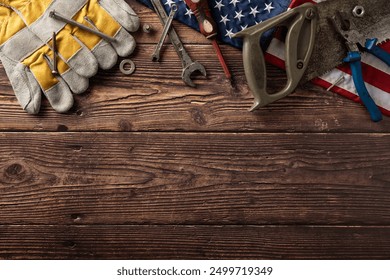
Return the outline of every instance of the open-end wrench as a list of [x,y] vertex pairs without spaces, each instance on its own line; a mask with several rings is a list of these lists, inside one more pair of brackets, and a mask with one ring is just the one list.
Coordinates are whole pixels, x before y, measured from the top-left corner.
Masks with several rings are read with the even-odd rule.
[[161,49],[166,37],[167,37],[168,33],[171,28],[173,19],[178,9],[176,4],[172,4],[170,13],[167,21],[162,32],[161,38],[160,39],[157,45],[153,54],[152,55],[152,61],[156,62],[160,60],[160,57]]
[[[169,37],[178,55],[181,60],[183,69],[182,74],[182,79],[187,85],[193,87],[197,86],[192,82],[191,77],[192,73],[199,71],[202,75],[206,77],[207,75],[206,71],[203,65],[196,61],[192,61],[190,57],[186,51],[179,37],[172,26],[169,32]],[[165,26],[168,20],[168,16],[165,11],[164,8],[159,0],[150,0],[162,24]]]

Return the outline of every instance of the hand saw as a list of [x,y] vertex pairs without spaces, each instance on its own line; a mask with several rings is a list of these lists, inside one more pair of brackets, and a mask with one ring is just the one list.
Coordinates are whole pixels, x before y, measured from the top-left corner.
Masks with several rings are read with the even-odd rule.
[[[259,108],[282,98],[293,92],[297,86],[323,74],[342,64],[348,52],[346,40],[335,27],[333,18],[337,15],[342,18],[341,29],[350,30],[357,33],[353,37],[363,46],[366,39],[377,38],[381,43],[390,37],[390,6],[387,0],[328,0],[315,5],[307,3],[297,7],[257,25],[235,34],[234,36],[244,38],[243,52],[244,66],[248,83],[255,98],[255,103],[251,110]],[[287,84],[281,91],[274,93],[267,93],[267,78],[265,62],[259,43],[260,37],[268,30],[278,26],[285,26],[288,30],[286,37],[286,62]]]

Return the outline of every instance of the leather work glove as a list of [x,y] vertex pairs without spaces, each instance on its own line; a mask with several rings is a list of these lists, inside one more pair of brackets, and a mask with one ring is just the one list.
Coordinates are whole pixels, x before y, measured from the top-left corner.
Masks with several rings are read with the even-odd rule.
[[[42,91],[56,111],[61,113],[66,112],[73,106],[73,93],[78,94],[83,92],[89,87],[89,78],[95,75],[99,67],[103,69],[112,68],[116,63],[119,56],[129,56],[134,50],[136,44],[134,38],[127,32],[135,32],[139,27],[139,18],[127,3],[123,0],[0,0],[0,58],[19,102],[26,111],[31,114],[37,114],[40,109]],[[53,12],[66,19],[74,21],[87,27],[107,35],[105,39],[91,32],[56,17],[52,18]],[[53,32],[55,36],[58,56],[57,62],[58,74],[53,74],[54,67]]]

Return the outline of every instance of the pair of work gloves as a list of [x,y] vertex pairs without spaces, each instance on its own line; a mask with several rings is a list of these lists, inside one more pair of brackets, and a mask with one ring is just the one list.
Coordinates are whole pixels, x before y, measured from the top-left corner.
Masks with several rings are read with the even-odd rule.
[[[40,111],[42,91],[54,109],[61,113],[67,112],[74,104],[73,94],[85,92],[89,85],[89,78],[95,75],[99,69],[110,69],[115,65],[119,56],[126,57],[134,51],[136,43],[134,39],[128,32],[135,32],[139,27],[139,19],[131,7],[123,0],[0,0],[0,58],[19,102],[25,111],[31,114],[36,114]],[[49,16],[53,11],[65,18],[70,19],[107,35],[113,39],[108,41],[89,31]],[[53,32],[56,39],[58,63],[58,74],[52,74],[54,60],[53,45]]]

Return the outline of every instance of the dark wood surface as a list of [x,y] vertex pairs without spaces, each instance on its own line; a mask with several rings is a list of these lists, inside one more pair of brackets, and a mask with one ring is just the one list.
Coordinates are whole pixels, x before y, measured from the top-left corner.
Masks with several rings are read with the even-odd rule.
[[[197,89],[187,88],[181,81],[181,65],[171,46],[166,46],[161,64],[150,62],[150,55],[162,29],[155,15],[143,6],[129,0],[144,23],[150,23],[158,30],[154,34],[136,33],[138,47],[132,58],[137,64],[136,74],[124,77],[116,67],[109,71],[102,71],[93,79],[88,93],[76,97],[76,103],[72,111],[64,115],[57,114],[44,102],[40,116],[28,116],[19,106],[2,67],[0,75],[0,259],[178,259],[183,258],[264,259],[388,259],[390,255],[390,123],[388,118],[378,124],[372,123],[361,106],[311,85],[305,85],[290,96],[255,113],[248,112],[252,97],[245,80],[240,51],[227,46],[222,48],[234,76],[234,85],[227,82],[208,41],[194,31],[180,24],[175,25],[191,56],[206,66],[208,78],[196,78]],[[270,87],[278,87],[284,82],[283,73],[270,66]]]

